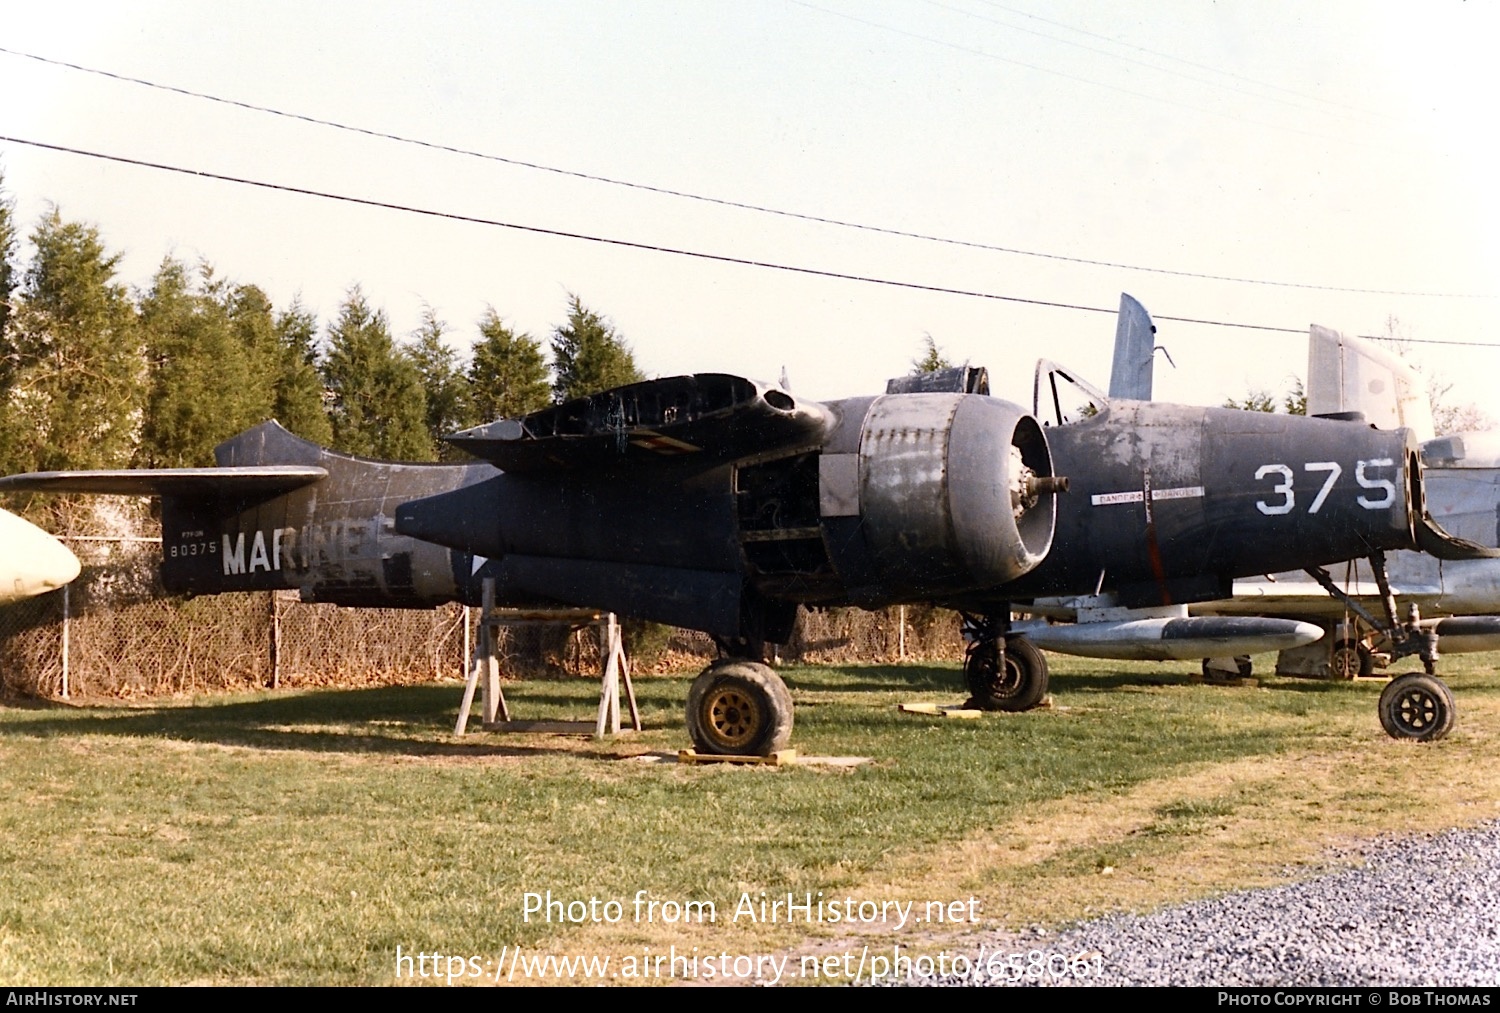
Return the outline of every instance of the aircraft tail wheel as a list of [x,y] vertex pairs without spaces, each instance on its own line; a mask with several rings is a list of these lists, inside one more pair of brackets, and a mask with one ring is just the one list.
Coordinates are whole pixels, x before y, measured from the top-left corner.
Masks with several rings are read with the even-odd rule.
[[1455,719],[1455,704],[1450,690],[1442,680],[1422,673],[1408,673],[1392,680],[1381,694],[1378,705],[1381,724],[1392,738],[1420,741],[1434,741],[1442,738],[1452,729]]
[[695,749],[701,753],[715,755],[765,756],[788,746],[793,728],[793,706],[789,691],[780,677],[765,664],[741,659],[726,659],[710,665],[694,680],[687,697],[686,714],[688,731]]
[[1357,677],[1369,677],[1374,671],[1374,659],[1368,648],[1356,641],[1347,639],[1341,641],[1335,646],[1330,661],[1331,672],[1338,679],[1351,680]]
[[1005,639],[1005,670],[1000,672],[998,640],[984,639],[970,643],[965,662],[965,675],[971,695],[970,706],[985,710],[1016,712],[1028,710],[1040,704],[1046,695],[1048,683],[1048,667],[1044,654],[1023,636],[1012,636]]

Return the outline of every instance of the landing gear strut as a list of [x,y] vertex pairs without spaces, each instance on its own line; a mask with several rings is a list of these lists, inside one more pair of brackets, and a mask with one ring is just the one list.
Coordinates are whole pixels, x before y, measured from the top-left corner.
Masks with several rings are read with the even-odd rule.
[[[1421,628],[1419,610],[1415,603],[1409,604],[1407,622],[1398,621],[1395,598],[1388,579],[1384,554],[1378,551],[1371,555],[1370,560],[1384,608],[1384,623],[1335,584],[1325,569],[1312,567],[1306,571],[1326,590],[1371,627],[1384,633],[1391,646],[1392,660],[1415,655],[1423,661],[1424,674],[1410,673],[1394,679],[1381,694],[1377,710],[1383,727],[1393,738],[1435,742],[1451,731],[1455,718],[1454,700],[1447,685],[1434,675],[1439,648],[1436,633]],[[1361,655],[1359,645],[1352,641],[1346,641],[1336,646],[1333,658],[1335,672],[1346,678],[1370,672],[1370,661],[1367,648]]]
[[1045,655],[1022,635],[1009,633],[1006,628],[1010,624],[1007,617],[964,615],[965,632],[969,642],[966,652],[964,671],[971,696],[967,706],[984,710],[1017,712],[1030,709],[1041,703],[1047,693],[1048,671]]

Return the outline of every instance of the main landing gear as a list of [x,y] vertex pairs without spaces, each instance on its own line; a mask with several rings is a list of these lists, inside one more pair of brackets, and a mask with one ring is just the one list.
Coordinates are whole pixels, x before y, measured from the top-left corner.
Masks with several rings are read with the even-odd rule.
[[725,658],[710,664],[694,681],[688,693],[686,708],[687,727],[696,752],[710,755],[739,756],[767,756],[788,746],[793,728],[793,705],[789,691],[780,677],[764,663],[743,658]]
[[964,614],[964,630],[967,643],[964,670],[971,697],[967,706],[983,710],[1018,712],[1036,707],[1045,699],[1048,683],[1048,668],[1044,654],[1022,635],[1008,633],[1008,611],[1004,617]]
[[[1382,726],[1392,738],[1434,742],[1449,733],[1455,721],[1455,706],[1452,693],[1443,681],[1435,676],[1438,647],[1436,633],[1421,628],[1419,611],[1415,603],[1409,605],[1407,622],[1398,621],[1395,598],[1388,580],[1384,554],[1377,551],[1369,557],[1381,595],[1385,614],[1383,623],[1332,581],[1327,571],[1321,568],[1310,568],[1307,572],[1329,593],[1370,626],[1385,633],[1391,647],[1392,660],[1415,655],[1423,661],[1424,672],[1406,674],[1393,679],[1379,697],[1378,711]],[[1368,673],[1374,665],[1367,649],[1352,640],[1336,645],[1333,657],[1334,671],[1347,678]]]

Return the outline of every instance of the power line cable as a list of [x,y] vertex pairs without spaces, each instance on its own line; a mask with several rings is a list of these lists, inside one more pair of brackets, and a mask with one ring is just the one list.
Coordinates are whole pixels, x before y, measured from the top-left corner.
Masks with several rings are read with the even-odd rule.
[[[1309,94],[1194,61],[1050,19],[991,0],[979,0],[986,6],[1045,24],[1183,65],[1223,76],[1262,88],[1282,93],[1295,98],[1377,118],[1391,118],[1388,114],[1345,103],[1333,101],[1321,96]],[[1061,43],[1067,40],[1055,39]]]
[[[1037,19],[1049,24],[1168,60],[1199,70],[1215,73],[1262,88],[1286,93],[1289,97],[1262,94],[1199,75],[1184,72],[1035,29],[1025,27],[936,0],[924,0],[931,6],[1013,31],[1024,33],[1159,73],[1182,78],[1195,83],[1222,89],[1262,101],[1276,102],[1296,109],[1309,110],[1316,104],[1331,106],[1335,104],[1309,96],[1150,50],[1119,42],[1108,37],[1043,19]],[[992,5],[1009,13],[1030,17],[1010,8]],[[1351,111],[1351,107],[1343,107],[1344,112]],[[1187,106],[1202,111],[1201,107]]]
[[[779,271],[940,294],[955,295],[1025,305],[1115,315],[1116,308],[1084,305],[884,278],[673,247],[536,226],[431,209],[212,172],[1,135],[0,141],[51,151],[269,190],[327,199],[357,205],[560,238],[573,239],[626,248]],[[1199,325],[1301,335],[1306,329],[1187,317],[1154,315],[1155,320]],[[1456,345],[1466,347],[1500,348],[1500,343],[1488,343],[1408,339],[1413,344]]]
[[1202,280],[1307,290],[1407,297],[1466,299],[1494,298],[1483,294],[1445,293],[1357,288],[1240,277],[1135,265],[1003,246],[808,214],[588,173],[376,130],[160,83],[59,60],[0,46],[0,53],[154,89],[361,135],[573,178],[797,220],[960,247],[1104,268]]
[[[1047,75],[1104,89],[1133,97],[1206,115],[1269,129],[1293,133],[1323,141],[1329,139],[1326,132],[1301,129],[1297,127],[1251,119],[1220,108],[1206,107],[1170,97],[1139,91],[1076,74],[1005,56],[972,46],[946,40],[892,25],[820,6],[805,0],[788,0],[794,4],[828,15],[920,41]],[[1348,140],[1347,143],[1368,143]]]

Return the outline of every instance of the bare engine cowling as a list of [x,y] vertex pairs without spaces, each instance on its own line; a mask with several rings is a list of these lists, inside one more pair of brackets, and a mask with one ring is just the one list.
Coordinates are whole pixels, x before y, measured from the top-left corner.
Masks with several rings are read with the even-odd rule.
[[[1016,404],[982,395],[933,393],[881,397],[872,402],[863,422],[858,453],[858,504],[864,557],[858,566],[871,584],[901,589],[901,599],[916,600],[993,588],[1020,577],[1038,565],[1050,549],[1056,517],[1054,494],[1066,488],[1066,480],[1053,477],[1051,457],[1042,427]],[[896,599],[868,585],[858,597]]]

